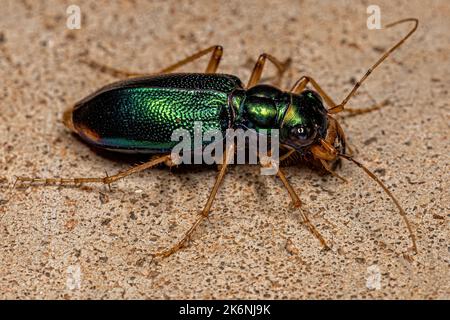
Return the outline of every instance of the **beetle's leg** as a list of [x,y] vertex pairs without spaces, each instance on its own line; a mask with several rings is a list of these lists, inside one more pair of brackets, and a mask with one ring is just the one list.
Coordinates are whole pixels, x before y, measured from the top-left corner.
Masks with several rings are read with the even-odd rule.
[[183,248],[190,239],[197,228],[203,221],[209,217],[209,213],[216,195],[218,191],[220,185],[224,178],[228,164],[230,163],[230,159],[234,156],[234,145],[231,145],[226,151],[224,157],[224,161],[221,167],[212,190],[206,203],[203,209],[199,215],[197,219],[191,227],[185,234],[181,240],[175,245],[169,248],[159,252],[153,254],[152,257],[167,257],[178,251],[179,249]]
[[262,53],[259,57],[254,67],[247,85],[247,88],[250,88],[256,85],[260,81],[265,64],[266,60],[268,60],[274,64],[278,71],[277,78],[278,78],[277,83],[281,82],[282,76],[289,66],[291,62],[291,59],[287,59],[284,63],[280,61],[273,56],[266,53]]
[[176,63],[157,72],[153,73],[139,73],[124,71],[100,64],[94,61],[88,60],[83,61],[91,67],[99,70],[103,72],[108,73],[116,77],[133,77],[166,73],[169,73],[183,66],[200,58],[209,53],[211,53],[211,56],[205,72],[208,73],[215,73],[219,65],[221,58],[223,54],[223,47],[219,45],[216,45],[200,51]]
[[342,181],[342,182],[347,183],[348,183],[348,180],[337,173],[333,169],[328,162],[322,159],[319,159],[325,170],[334,176]]
[[297,94],[301,93],[306,87],[307,84],[310,83],[316,89],[319,94],[325,101],[329,108],[332,108],[336,106],[336,104],[320,86],[312,77],[306,76],[302,76],[294,85],[290,91],[291,92]]
[[211,52],[212,52],[209,62],[206,69],[205,73],[215,73],[217,70],[223,54],[223,47],[219,45],[216,45],[200,51],[172,65],[161,70],[156,73],[169,73],[189,63],[194,61]]
[[[306,76],[302,76],[294,85],[290,91],[291,92],[297,94],[301,93],[306,87],[309,82],[319,94],[323,98],[329,109],[336,107],[336,103],[332,99],[321,87],[312,77]],[[386,99],[381,105],[376,103],[376,102],[371,106],[367,108],[359,109],[349,108],[345,107],[344,111],[348,111],[349,114],[354,115],[358,115],[368,113],[373,111],[378,110],[388,104]],[[374,100],[368,93],[367,94]]]
[[344,111],[348,111],[347,113],[347,117],[355,116],[372,112],[373,111],[379,110],[384,107],[389,105],[389,100],[387,99],[380,103],[378,103],[366,90],[366,93],[373,102],[373,105],[367,108],[356,108],[358,109],[352,108],[345,108]]
[[111,176],[101,177],[90,177],[68,178],[39,178],[17,177],[15,185],[30,185],[39,184],[44,186],[53,185],[69,185],[80,186],[86,183],[101,183],[110,185],[112,183],[116,181],[132,174],[148,169],[157,165],[161,163],[165,163],[169,165],[172,165],[171,155],[164,155],[151,160],[142,164],[133,167],[127,170],[123,171]]
[[282,171],[281,168],[278,168],[277,176],[278,176],[287,190],[293,202],[294,207],[299,208],[300,213],[305,224],[310,232],[319,240],[321,244],[326,250],[330,249],[325,240],[309,219],[309,218],[304,209],[300,209],[302,202]]

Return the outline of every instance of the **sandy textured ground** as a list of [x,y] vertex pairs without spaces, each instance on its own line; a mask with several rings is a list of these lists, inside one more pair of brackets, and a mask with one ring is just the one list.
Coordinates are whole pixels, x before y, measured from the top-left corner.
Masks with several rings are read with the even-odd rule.
[[[388,102],[384,109],[366,115],[343,118],[342,124],[358,157],[379,175],[396,194],[406,211],[418,240],[419,254],[413,255],[405,227],[394,206],[373,182],[367,179],[357,167],[346,164],[339,172],[351,181],[347,186],[331,176],[321,176],[310,169],[293,167],[286,170],[309,210],[314,213],[314,222],[333,247],[332,251],[323,252],[318,243],[299,222],[298,212],[288,206],[290,201],[280,182],[270,177],[260,176],[257,167],[237,166],[231,169],[216,201],[211,219],[196,233],[191,246],[167,259],[151,262],[149,253],[174,243],[187,230],[205,201],[216,174],[215,170],[205,169],[171,173],[165,168],[144,172],[117,183],[111,193],[107,187],[93,185],[81,189],[52,187],[12,190],[8,187],[15,175],[36,176],[102,176],[128,167],[135,161],[96,154],[67,131],[60,121],[64,109],[97,88],[114,80],[113,76],[97,72],[79,62],[80,57],[87,57],[120,68],[136,70],[156,70],[207,46],[220,43],[226,48],[221,70],[247,79],[257,55],[265,51],[284,59],[291,56],[294,64],[283,83],[286,88],[304,73],[314,76],[337,101],[343,98],[355,77],[360,77],[380,53],[404,34],[410,26],[404,25],[392,30],[370,31],[366,27],[368,1],[244,1],[222,1],[170,2],[118,1],[109,6],[78,0],[82,15],[81,30],[66,29],[66,8],[72,1],[1,1],[0,10],[0,196],[0,298],[9,298],[434,298],[450,298],[449,157],[450,6],[448,1],[394,1],[377,1],[382,11],[382,23],[412,16],[421,19],[418,31],[390,60],[374,73],[351,105],[361,108],[373,104],[367,93],[380,102]],[[183,70],[203,70],[205,60]]]

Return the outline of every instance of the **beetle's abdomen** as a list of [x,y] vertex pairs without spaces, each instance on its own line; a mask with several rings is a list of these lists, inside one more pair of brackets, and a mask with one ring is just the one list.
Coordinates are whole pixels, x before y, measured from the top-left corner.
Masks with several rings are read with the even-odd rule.
[[205,90],[167,87],[128,87],[124,86],[103,91],[91,96],[77,104],[72,112],[72,119],[73,129],[87,142],[102,148],[135,152],[166,152],[179,142],[171,140],[173,131],[180,128],[188,130],[192,140],[194,133],[194,122],[201,122],[203,133],[210,130],[219,130],[223,132],[229,127],[230,123],[228,100],[229,93],[215,90]]

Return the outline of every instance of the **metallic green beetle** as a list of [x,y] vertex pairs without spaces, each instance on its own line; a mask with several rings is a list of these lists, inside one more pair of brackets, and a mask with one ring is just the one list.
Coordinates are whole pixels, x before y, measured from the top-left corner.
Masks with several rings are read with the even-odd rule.
[[[225,130],[231,128],[256,129],[254,130],[279,128],[281,132],[281,143],[296,149],[298,152],[305,153],[304,147],[326,136],[327,128],[327,112],[322,103],[320,96],[312,91],[305,91],[300,94],[287,93],[269,85],[257,85],[245,91],[240,80],[235,76],[224,74],[167,74],[133,79],[118,82],[101,89],[92,95],[81,101],[66,115],[66,122],[84,141],[97,147],[118,151],[156,153],[168,153],[178,141],[172,141],[171,136],[175,129],[186,129],[194,136],[194,121],[201,122],[203,131],[218,130],[225,134]],[[343,154],[346,148],[341,148]]]
[[[259,84],[265,63],[267,59],[275,65],[280,80],[290,61],[283,63],[269,54],[262,54],[256,64],[246,87],[236,76],[216,73],[223,51],[222,46],[214,46],[201,51],[154,75],[141,76],[117,82],[102,88],[77,103],[64,114],[64,124],[88,143],[99,148],[116,151],[158,154],[148,162],[112,176],[99,178],[46,179],[34,178],[19,178],[20,181],[51,183],[71,183],[80,184],[90,182],[111,183],[130,174],[164,163],[173,165],[170,152],[177,142],[170,139],[174,130],[182,128],[194,136],[194,122],[201,121],[203,131],[217,130],[225,134],[225,130],[231,128],[253,129],[257,131],[264,129],[279,129],[280,144],[284,152],[279,160],[286,161],[312,161],[322,165],[324,169],[339,177],[334,171],[333,163],[340,158],[346,159],[358,165],[383,188],[396,204],[409,230],[415,251],[415,239],[404,211],[392,194],[376,176],[346,153],[345,135],[337,120],[331,115],[344,110],[353,111],[344,107],[370,73],[415,31],[419,22],[415,19],[404,19],[387,26],[409,21],[415,22],[414,28],[375,63],[338,106],[311,77],[301,77],[290,91],[283,91],[273,86]],[[207,203],[193,226],[175,246],[154,255],[167,256],[175,252],[187,242],[196,228],[208,215],[220,183],[224,177],[229,158],[234,154],[234,146],[226,150],[224,163],[221,168]],[[169,73],[177,68],[208,53],[212,53],[206,73]],[[301,207],[301,201],[287,180],[281,169],[276,173],[287,189],[296,207]],[[305,211],[301,210],[302,216],[308,229],[318,238],[324,247],[328,248],[326,242],[309,220]],[[137,75],[101,66],[103,70],[127,76]],[[311,84],[316,91],[306,90],[307,84]],[[267,165],[266,159],[260,159],[261,165]],[[325,108],[322,98],[329,108]]]

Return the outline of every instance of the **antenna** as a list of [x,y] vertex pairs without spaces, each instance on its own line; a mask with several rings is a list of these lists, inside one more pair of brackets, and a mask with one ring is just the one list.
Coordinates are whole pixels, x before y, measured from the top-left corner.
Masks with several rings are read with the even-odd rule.
[[391,48],[382,55],[372,67],[368,69],[364,76],[358,81],[350,92],[339,105],[333,107],[328,110],[329,113],[338,113],[344,110],[344,107],[350,99],[356,93],[358,89],[371,73],[377,67],[394,51],[404,43],[416,30],[418,26],[419,21],[415,18],[407,18],[389,24],[384,28],[388,28],[405,22],[414,22],[415,24],[413,28],[409,32],[406,36],[405,36]]
[[413,247],[414,252],[418,254],[418,251],[416,243],[416,239],[413,232],[405,211],[400,205],[398,201],[391,192],[378,177],[367,168],[361,163],[350,156],[343,154],[338,154],[338,156],[352,162],[366,172],[368,176],[369,176],[380,185],[388,196],[390,197],[397,207],[404,221],[409,232]]

